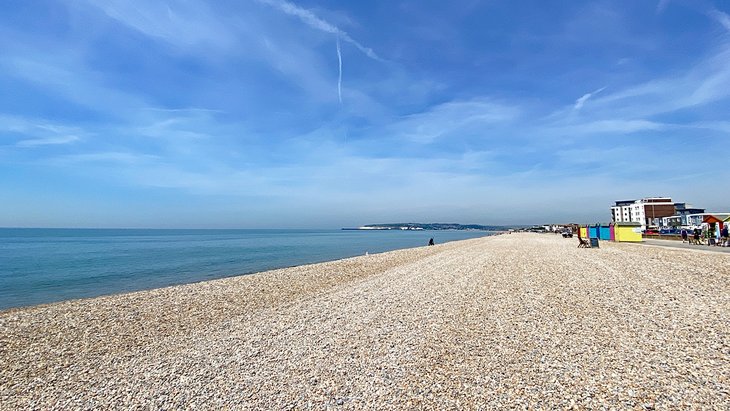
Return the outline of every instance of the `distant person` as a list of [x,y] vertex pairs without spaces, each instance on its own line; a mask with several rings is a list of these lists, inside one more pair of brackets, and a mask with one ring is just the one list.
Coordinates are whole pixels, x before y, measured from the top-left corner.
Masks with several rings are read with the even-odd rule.
[[718,223],[715,226],[715,236],[714,234],[715,240],[715,244],[713,245],[717,246],[721,244],[721,240],[722,236],[721,230]]
[[688,234],[686,229],[682,229],[681,232],[681,236],[683,244],[684,243],[688,241]]
[[729,246],[730,236],[730,230],[729,230],[727,225],[725,225],[721,231],[721,236],[723,241],[723,245],[725,246]]
[[694,243],[698,245],[700,244],[700,240],[701,230],[699,229],[695,229],[693,233],[693,235]]
[[435,245],[433,237],[432,239],[431,237],[428,243],[428,246],[432,246]]

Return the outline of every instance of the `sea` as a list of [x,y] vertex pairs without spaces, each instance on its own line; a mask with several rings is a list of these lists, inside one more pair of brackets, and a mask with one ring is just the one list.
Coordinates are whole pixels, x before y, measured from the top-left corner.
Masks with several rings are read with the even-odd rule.
[[0,228],[0,310],[11,308],[184,284],[306,264],[426,245],[431,237],[439,243],[493,235],[488,231],[456,231],[358,230],[209,229],[70,229]]

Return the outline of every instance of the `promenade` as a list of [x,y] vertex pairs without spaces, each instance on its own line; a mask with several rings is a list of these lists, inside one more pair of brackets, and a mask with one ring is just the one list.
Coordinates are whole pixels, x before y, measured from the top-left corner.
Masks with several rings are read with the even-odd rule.
[[725,247],[702,245],[698,245],[694,244],[684,243],[680,241],[672,240],[650,239],[643,239],[642,244],[646,245],[663,247],[683,249],[687,249],[712,252],[730,253],[730,247]]
[[722,253],[700,253],[677,249],[602,242],[599,249],[577,249],[577,240],[553,235],[524,233],[462,241],[155,290],[0,312],[0,403],[3,409],[499,409],[509,408],[726,409],[730,406],[730,256]]

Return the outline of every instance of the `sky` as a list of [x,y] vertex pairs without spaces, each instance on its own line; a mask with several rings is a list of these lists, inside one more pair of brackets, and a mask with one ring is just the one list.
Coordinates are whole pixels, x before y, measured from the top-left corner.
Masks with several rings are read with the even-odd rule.
[[303,228],[335,228],[387,222],[452,222],[497,225],[609,221],[613,201],[663,195],[713,211],[730,211],[730,2],[717,0],[515,1],[444,1],[131,0],[7,0],[0,15],[0,227]]

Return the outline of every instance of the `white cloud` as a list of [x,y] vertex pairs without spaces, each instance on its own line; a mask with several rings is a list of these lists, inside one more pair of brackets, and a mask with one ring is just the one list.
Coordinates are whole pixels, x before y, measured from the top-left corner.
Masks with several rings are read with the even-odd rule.
[[179,108],[167,108],[153,107],[149,107],[144,109],[144,110],[164,112],[171,113],[180,113],[178,112],[187,113],[222,113],[225,111],[215,109],[211,109],[195,107]]
[[143,154],[131,152],[123,152],[100,152],[77,154],[66,155],[55,158],[54,161],[62,163],[102,163],[107,164],[114,163],[135,164],[157,160],[160,157],[153,155]]
[[0,131],[7,131],[27,134],[50,133],[62,134],[66,133],[70,134],[77,133],[80,129],[77,127],[72,127],[63,125],[55,124],[43,119],[31,118],[4,114],[0,114]]
[[579,123],[564,127],[562,131],[576,135],[595,134],[626,134],[644,131],[653,131],[665,129],[671,127],[670,125],[642,119],[611,119],[609,120],[598,120],[587,122]]
[[730,15],[721,11],[716,9],[712,9],[709,13],[710,16],[723,26],[726,30],[730,31]]
[[423,144],[428,144],[442,137],[458,132],[470,127],[504,123],[509,122],[518,116],[519,110],[515,107],[505,105],[486,100],[477,99],[473,100],[447,102],[433,107],[426,111],[403,117],[389,127],[389,131],[397,137]]
[[61,145],[65,145],[77,142],[82,140],[81,136],[85,136],[89,134],[80,128],[53,123],[44,119],[30,118],[25,117],[0,114],[0,131],[4,131],[21,135],[26,138],[17,141],[13,146],[23,148],[31,148],[44,146]]
[[201,46],[220,48],[229,48],[235,43],[235,39],[222,23],[220,17],[211,11],[205,3],[197,1],[156,1],[140,3],[122,0],[86,0],[89,4],[104,12],[107,16],[144,34],[161,39],[169,43],[184,47]]
[[656,13],[662,13],[668,6],[670,2],[670,0],[659,0],[656,7]]
[[684,126],[690,128],[704,129],[718,131],[725,133],[730,134],[730,122],[726,121],[709,121],[705,122],[691,123]]
[[77,136],[71,135],[65,136],[58,136],[41,138],[21,140],[16,143],[16,146],[21,147],[34,147],[50,145],[63,145],[73,143],[78,141],[81,139]]
[[593,96],[603,91],[606,87],[602,87],[602,88],[596,90],[590,93],[586,93],[581,97],[576,100],[574,107],[575,110],[579,110],[584,106],[585,102]]
[[590,106],[583,107],[584,111],[588,111],[593,115],[608,118],[638,119],[647,118],[656,115],[674,112],[678,110],[705,105],[730,97],[730,44],[724,44],[711,56],[702,60],[693,66],[681,73],[658,78],[636,85],[628,87],[611,94],[604,93],[599,97],[592,97]]
[[42,51],[37,50],[23,55],[9,55],[4,59],[0,61],[0,69],[4,69],[14,76],[39,85],[52,92],[65,98],[69,101],[97,111],[118,115],[123,118],[132,110],[147,106],[145,100],[139,96],[104,85],[100,74],[86,67],[77,56],[70,55],[58,56],[51,50]]

